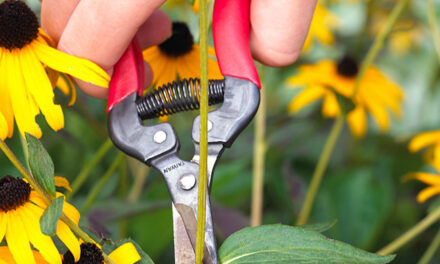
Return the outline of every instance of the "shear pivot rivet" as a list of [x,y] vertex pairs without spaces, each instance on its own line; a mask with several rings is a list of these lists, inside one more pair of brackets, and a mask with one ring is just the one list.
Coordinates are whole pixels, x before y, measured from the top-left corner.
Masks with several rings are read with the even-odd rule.
[[209,132],[213,127],[213,125],[212,121],[208,120],[207,124],[207,128]]
[[167,135],[164,131],[160,130],[155,133],[153,138],[154,142],[159,143],[159,144],[164,142],[166,140],[167,136]]
[[184,190],[190,190],[194,187],[196,183],[196,179],[194,175],[192,174],[186,174],[181,177],[178,182],[179,186]]

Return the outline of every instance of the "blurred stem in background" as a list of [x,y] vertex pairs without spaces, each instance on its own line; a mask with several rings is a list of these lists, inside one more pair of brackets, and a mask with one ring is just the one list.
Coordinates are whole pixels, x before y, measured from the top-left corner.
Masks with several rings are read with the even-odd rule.
[[393,253],[409,242],[418,235],[424,231],[439,220],[440,220],[440,205],[434,211],[427,216],[406,232],[393,241],[389,244],[377,252],[377,254],[382,255],[388,255]]
[[429,264],[436,251],[437,251],[440,245],[440,230],[439,230],[428,248],[425,252],[421,259],[419,260],[418,264]]
[[99,181],[90,192],[83,205],[80,210],[81,215],[82,214],[86,211],[92,206],[96,199],[96,198],[102,189],[106,184],[112,175],[114,171],[118,168],[124,159],[124,155],[121,151],[118,155],[112,163],[112,164],[102,177],[101,177]]
[[[28,182],[32,187],[41,197],[46,204],[50,206],[52,199],[49,194],[46,193],[29,172],[17,158],[4,141],[0,140],[0,148],[7,157],[20,173]],[[91,243],[96,244],[96,242],[74,222],[63,213],[62,212],[60,219],[82,240],[87,243]],[[108,255],[102,252],[105,262],[109,264],[115,264],[108,256]]]
[[264,82],[263,73],[264,67],[259,63],[259,69],[261,80],[262,85],[262,89],[260,89],[260,103],[258,111],[256,115],[255,130],[254,148],[253,163],[253,185],[252,194],[251,217],[251,226],[258,226],[262,224],[263,207],[264,187],[265,156],[266,150],[266,139],[265,135],[266,125],[266,89],[264,86]]
[[132,168],[132,173],[134,178],[134,182],[130,191],[127,197],[127,201],[130,203],[133,203],[139,200],[140,196],[141,196],[144,185],[148,177],[149,171],[149,167],[137,160],[127,156],[127,160],[129,168]]
[[[317,194],[329,161],[337,141],[342,131],[345,119],[345,114],[343,110],[341,114],[336,120],[332,128],[313,174],[312,178],[304,203],[297,220],[297,225],[305,225],[309,218]],[[366,71],[372,63],[383,46],[386,38],[393,28],[398,18],[409,1],[410,0],[401,0],[394,7],[385,24],[381,29],[378,35],[375,39],[362,64],[356,79],[351,99],[353,100],[356,96],[359,86]]]
[[200,71],[201,75],[200,94],[200,149],[199,172],[198,200],[197,213],[197,234],[196,241],[195,260],[196,264],[202,264],[203,258],[205,239],[206,206],[207,182],[207,157],[208,151],[207,136],[208,106],[208,17],[207,0],[200,0],[200,7],[199,26],[200,30],[199,34],[200,38]]
[[73,197],[80,188],[87,178],[92,170],[104,157],[111,148],[113,145],[112,141],[108,137],[107,140],[103,143],[90,161],[84,166],[83,167],[78,175],[75,179],[72,184],[72,192],[66,195],[68,199],[69,198]]
[[427,0],[427,14],[430,28],[432,36],[433,36],[434,44],[437,56],[440,62],[440,33],[438,28],[436,16],[435,11],[435,7],[432,1],[433,0]]

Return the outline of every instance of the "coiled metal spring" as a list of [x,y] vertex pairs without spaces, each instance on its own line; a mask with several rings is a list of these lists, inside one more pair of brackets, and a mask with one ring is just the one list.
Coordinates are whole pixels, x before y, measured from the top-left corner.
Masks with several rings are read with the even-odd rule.
[[[152,92],[141,98],[136,102],[138,115],[143,120],[148,119],[152,119],[173,114],[179,112],[199,109],[200,105],[200,79],[196,78],[196,79],[190,78],[192,79],[185,79],[162,86]],[[211,105],[223,102],[224,96],[225,80],[209,80],[208,96],[209,98],[209,105]]]

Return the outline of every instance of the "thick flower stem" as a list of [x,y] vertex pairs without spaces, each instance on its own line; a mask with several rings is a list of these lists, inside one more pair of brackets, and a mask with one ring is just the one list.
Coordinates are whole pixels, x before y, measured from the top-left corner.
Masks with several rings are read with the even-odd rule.
[[391,254],[395,252],[413,239],[428,228],[433,224],[440,220],[440,206],[427,216],[406,232],[393,241],[389,244],[377,252],[377,254],[382,255],[386,255]]
[[[332,153],[336,142],[339,137],[342,130],[345,118],[345,115],[341,115],[337,119],[331,131],[317,165],[315,169],[307,195],[297,221],[297,225],[302,225],[306,224],[310,215],[316,196],[318,190]],[[386,22],[386,23],[379,33],[367,54],[361,66],[359,73],[357,74],[351,98],[354,100],[362,80],[366,71],[373,62],[382,48],[386,39],[409,0],[401,0],[396,4]]]
[[[17,158],[4,141],[0,140],[0,148],[7,157],[16,168],[29,183],[35,191],[39,194],[46,204],[51,204],[52,200],[48,194],[44,192],[44,191],[41,187],[32,176],[25,168],[23,165]],[[86,242],[93,243],[97,243],[92,239],[77,225],[63,213],[60,219],[81,239]],[[114,264],[107,255],[103,251],[103,256],[107,264]]]
[[429,264],[436,251],[437,251],[440,246],[440,230],[439,230],[434,238],[428,248],[425,252],[421,259],[419,260],[418,264]]
[[336,120],[333,126],[320,157],[320,158],[314,172],[306,197],[305,201],[300,213],[296,225],[305,225],[307,222],[309,217],[318,191],[324,175],[326,169],[335,145],[339,137],[343,127],[345,118],[341,114]]
[[200,0],[200,16],[199,21],[200,33],[200,43],[201,73],[200,80],[201,78],[200,97],[200,149],[199,172],[198,201],[197,214],[197,227],[196,248],[195,253],[196,259],[196,264],[202,264],[203,258],[205,239],[206,206],[207,182],[207,155],[208,151],[207,136],[208,106],[208,19],[207,0]]
[[262,224],[263,198],[264,176],[265,164],[266,142],[265,138],[266,120],[266,89],[260,89],[260,103],[258,111],[256,115],[255,130],[254,148],[253,167],[253,183],[252,196],[251,219],[250,226],[258,226]]
[[108,138],[101,146],[90,161],[83,167],[78,175],[72,184],[72,192],[70,192],[67,196],[67,198],[71,198],[80,188],[87,178],[94,167],[103,159],[106,154],[111,148],[113,145],[112,141]]

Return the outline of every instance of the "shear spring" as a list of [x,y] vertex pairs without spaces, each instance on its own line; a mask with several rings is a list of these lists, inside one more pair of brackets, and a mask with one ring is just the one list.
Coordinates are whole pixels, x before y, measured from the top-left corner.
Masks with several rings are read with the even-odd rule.
[[[197,110],[200,106],[200,79],[196,78],[192,78],[188,79],[185,79],[162,86],[152,92],[141,98],[136,102],[138,115],[143,120],[157,118],[161,116],[165,116],[184,111]],[[224,96],[225,80],[209,80],[208,94],[209,100],[209,105],[211,105],[223,102]]]

